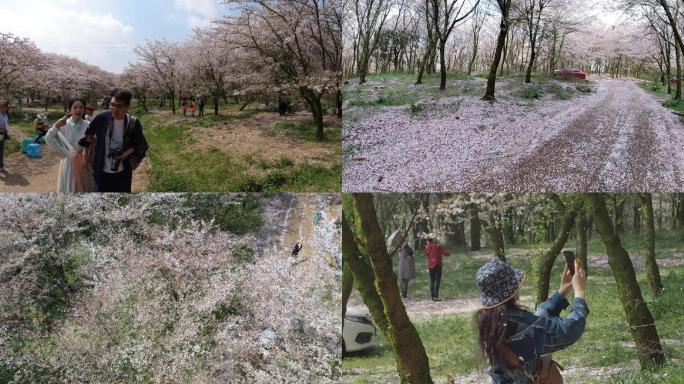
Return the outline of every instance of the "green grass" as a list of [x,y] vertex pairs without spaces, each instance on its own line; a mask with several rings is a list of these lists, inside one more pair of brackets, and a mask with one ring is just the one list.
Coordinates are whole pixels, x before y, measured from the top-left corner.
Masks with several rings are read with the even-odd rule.
[[[313,121],[306,121],[304,122],[277,122],[274,126],[261,128],[266,134],[274,135],[283,134],[288,137],[303,141],[320,142],[316,137],[316,127]],[[324,138],[321,142],[337,143],[341,142],[341,133],[342,131],[339,126],[334,126],[330,124],[324,124]]]
[[537,85],[528,85],[530,86],[525,86],[522,90],[520,94],[522,98],[529,99],[538,99],[542,97],[543,95],[543,91],[541,87]]
[[[192,119],[175,123],[160,122],[154,115],[146,115],[141,118],[151,148],[149,155],[151,166],[149,171],[150,179],[148,190],[158,192],[184,191],[189,192],[229,191],[259,192],[282,191],[300,192],[305,191],[336,191],[340,189],[341,171],[341,163],[334,163],[329,166],[317,164],[302,164],[296,165],[291,157],[283,155],[275,161],[269,162],[257,155],[239,156],[212,146],[199,150],[187,149],[196,141],[187,133],[191,127],[202,126],[210,126],[238,119],[245,119],[253,116],[254,112],[245,112],[239,115],[213,116],[203,119]],[[309,123],[278,123],[275,127],[263,128],[268,133],[281,133],[303,141],[315,141],[315,131]],[[327,142],[341,142],[341,129],[334,127],[326,127]]]
[[[191,208],[191,213],[194,218],[207,221],[213,220],[215,224],[222,230],[231,232],[237,235],[244,235],[250,233],[256,233],[260,230],[262,223],[262,215],[258,197],[252,194],[247,194],[236,201],[224,201],[221,195],[213,193],[191,193],[187,195],[186,206]],[[247,249],[237,251],[239,256],[246,258],[249,253]]]
[[[9,114],[10,140],[5,143],[5,156],[21,151],[21,141],[23,137],[32,136],[36,135],[35,127],[33,122],[35,118],[36,114],[23,109],[11,110]],[[51,121],[61,118],[63,114],[56,116],[58,112],[51,112],[47,114],[50,116]]]
[[673,100],[672,98],[674,94],[674,85],[672,90],[673,94],[671,95],[667,93],[667,89],[659,82],[654,81],[640,84],[641,88],[653,94],[657,97],[662,100],[662,105],[667,108],[676,111],[680,113],[684,113],[684,101],[680,100]]
[[[486,82],[475,80],[488,77],[488,73],[474,73],[469,76],[466,72],[456,71],[450,71],[447,76],[447,86],[443,92],[438,89],[440,78],[438,73],[425,75],[422,84],[415,85],[416,75],[398,72],[376,73],[367,76],[367,83],[363,85],[358,85],[358,79],[348,79],[351,85],[345,88],[344,97],[352,107],[375,108],[393,106],[409,106],[409,114],[417,115],[416,106],[419,101],[459,96],[481,96],[485,94]],[[568,87],[561,86],[559,82],[571,82],[571,80],[556,79],[551,75],[541,73],[532,75],[532,85],[524,84],[525,75],[516,73],[497,77],[499,83],[508,82],[513,84],[513,91],[499,91],[499,96],[531,100],[541,98],[546,93],[554,95],[556,99],[565,100],[575,97],[579,93],[591,92],[591,87],[584,84]]]
[[[681,326],[681,315],[684,311],[684,267],[660,267],[665,289],[662,295],[656,300],[650,295],[644,272],[637,272],[639,284],[655,320],[669,364],[655,372],[639,372],[635,348],[630,343],[632,339],[628,329],[612,272],[607,268],[592,268],[590,263],[590,276],[587,297],[590,313],[586,330],[580,341],[566,349],[553,355],[563,366],[596,367],[620,367],[619,372],[606,382],[615,384],[658,383],[678,383],[684,370],[684,330]],[[439,315],[414,322],[428,353],[433,378],[451,375],[465,375],[475,372],[478,368],[475,357],[476,345],[471,313]],[[449,247],[452,255],[445,258],[440,297],[477,297],[478,293],[474,278],[475,272],[490,256],[490,250],[474,252]],[[397,382],[393,355],[379,331],[379,346],[368,351],[353,354],[343,359],[343,372],[347,375],[343,383]],[[549,244],[529,244],[511,247],[507,250],[509,263],[528,272],[528,278],[521,292],[525,304],[531,305],[535,296],[532,259]],[[410,281],[409,298],[429,298],[428,277],[425,255],[420,250],[416,255],[417,279]],[[658,257],[672,257],[672,253],[683,248],[684,242],[673,231],[658,231],[657,251]],[[623,239],[625,247],[634,255],[643,251],[643,240],[637,236],[625,235]],[[550,286],[552,291],[558,288],[564,260],[560,256],[554,265]],[[598,236],[592,236],[588,247],[590,256],[606,255]]]

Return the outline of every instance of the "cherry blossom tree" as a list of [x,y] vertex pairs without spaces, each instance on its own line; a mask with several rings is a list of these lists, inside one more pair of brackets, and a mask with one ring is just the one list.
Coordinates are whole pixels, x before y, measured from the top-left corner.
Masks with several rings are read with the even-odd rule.
[[152,81],[157,88],[163,91],[164,96],[169,99],[172,109],[172,114],[176,113],[175,99],[179,92],[179,84],[181,68],[179,58],[179,49],[178,45],[164,41],[160,41],[156,40],[136,47],[135,51],[138,56],[140,69],[149,76],[150,81]]
[[252,75],[268,81],[270,91],[276,93],[295,89],[309,106],[316,126],[316,134],[319,139],[324,138],[322,97],[326,94],[336,94],[340,87],[341,73],[341,4],[334,1],[320,1],[230,0],[225,3],[238,5],[240,12],[239,16],[225,16],[219,23],[219,30],[227,41],[231,42],[234,46],[257,54],[262,70]]
[[238,68],[236,63],[239,59],[240,49],[231,47],[228,42],[219,38],[213,34],[211,29],[194,29],[193,36],[185,45],[184,51],[190,72],[190,77],[194,79],[195,87],[200,94],[208,94],[212,99],[214,106],[214,114],[218,116],[219,108],[219,101],[227,95],[230,86],[235,84],[234,80],[234,74]]
[[[340,257],[339,202],[320,194],[312,205],[301,207],[321,212],[319,223],[308,223],[310,231],[304,240],[313,257],[294,267],[287,262],[287,253],[278,242],[278,226],[294,195],[259,197],[247,194],[214,194],[206,195],[160,194],[93,196],[69,196],[32,194],[0,195],[0,254],[0,377],[15,382],[165,382],[242,383],[309,382],[329,384],[339,382],[340,337],[339,298],[339,267],[325,262],[324,256]],[[291,212],[291,218],[303,213]]]

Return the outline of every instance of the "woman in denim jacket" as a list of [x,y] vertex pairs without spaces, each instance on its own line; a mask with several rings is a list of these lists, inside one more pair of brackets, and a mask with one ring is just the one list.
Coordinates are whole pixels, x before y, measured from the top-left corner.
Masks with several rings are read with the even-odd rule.
[[[573,276],[566,265],[563,273],[559,290],[550,298],[539,306],[535,314],[518,306],[519,292],[525,278],[525,272],[511,267],[499,259],[494,259],[481,267],[476,274],[478,287],[480,291],[483,308],[476,313],[475,318],[479,333],[480,356],[487,359],[489,366],[489,374],[494,384],[531,384],[538,369],[539,357],[568,347],[579,339],[584,330],[589,309],[584,299],[587,282],[586,273],[575,260],[575,272]],[[572,288],[575,296],[570,313],[564,318],[559,317],[560,312],[570,304],[565,297]],[[518,368],[509,364],[503,354],[508,354],[509,359],[514,355],[521,363]],[[505,350],[506,346],[512,354]]]

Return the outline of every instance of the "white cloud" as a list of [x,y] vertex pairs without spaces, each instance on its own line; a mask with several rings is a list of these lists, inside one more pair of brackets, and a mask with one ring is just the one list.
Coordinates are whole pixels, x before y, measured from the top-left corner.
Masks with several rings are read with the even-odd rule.
[[126,64],[134,59],[132,40],[134,29],[111,15],[94,13],[93,8],[80,6],[80,0],[61,0],[58,4],[35,0],[23,0],[3,7],[1,30],[32,39],[41,50],[77,57],[86,62],[113,72],[120,72]]
[[184,11],[193,12],[202,15],[206,19],[212,19],[216,17],[218,13],[219,4],[217,0],[175,0],[175,5],[177,9]]
[[217,18],[219,11],[219,4],[218,0],[175,0],[175,6],[179,11],[187,13],[187,21],[190,28],[203,27],[208,25]]

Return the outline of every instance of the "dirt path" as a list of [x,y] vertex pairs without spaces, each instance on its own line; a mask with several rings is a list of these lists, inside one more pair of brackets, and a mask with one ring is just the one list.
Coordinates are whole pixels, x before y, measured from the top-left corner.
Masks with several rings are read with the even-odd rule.
[[345,191],[604,191],[678,191],[684,179],[684,127],[678,117],[660,105],[660,101],[643,91],[633,79],[594,79],[597,91],[588,96],[582,95],[563,101],[547,98],[531,102],[505,96],[493,104],[471,97],[443,98],[429,104],[423,112],[412,117],[406,106],[385,108],[361,115],[351,108],[350,115],[357,119],[345,126],[344,146],[355,151],[345,162],[343,185]]
[[[481,307],[479,298],[475,297],[452,297],[450,298],[445,298],[441,301],[435,301],[425,298],[411,298],[403,300],[406,311],[412,321],[424,321],[436,316],[440,316],[461,313],[472,313]],[[357,291],[354,291],[349,299],[348,306],[353,307],[365,308],[361,298]]]
[[[5,164],[9,171],[8,173],[0,173],[0,192],[57,192],[57,179],[59,170],[60,160],[55,151],[46,145],[41,145],[42,152],[43,156],[39,158],[31,158],[20,152],[15,153],[10,155],[5,158]],[[146,158],[134,174],[132,189],[135,192],[145,191],[147,184],[147,176],[148,162]]]
[[682,184],[682,173],[684,169],[684,160],[680,154],[684,136],[682,124],[670,111],[665,109],[651,96],[647,94],[630,80],[600,80],[596,97],[584,106],[584,110],[554,137],[537,148],[535,152],[494,176],[476,181],[472,184],[475,190],[494,190],[501,189],[523,191],[533,188],[539,190],[616,191],[676,191]]
[[57,188],[57,178],[60,159],[52,149],[45,145],[41,145],[43,156],[39,158],[31,158],[20,152],[15,153],[6,157],[4,162],[9,171],[8,173],[0,173],[0,192],[55,192]]
[[[301,278],[314,278],[325,273],[324,269],[338,269],[341,262],[338,250],[335,246],[340,240],[335,224],[339,220],[341,213],[337,194],[281,194],[278,198],[270,199],[266,207],[264,216],[270,219],[262,229],[257,246],[257,252],[269,258],[273,258],[277,263],[290,268]],[[297,257],[292,257],[291,253],[294,246],[299,240],[304,245]]]

